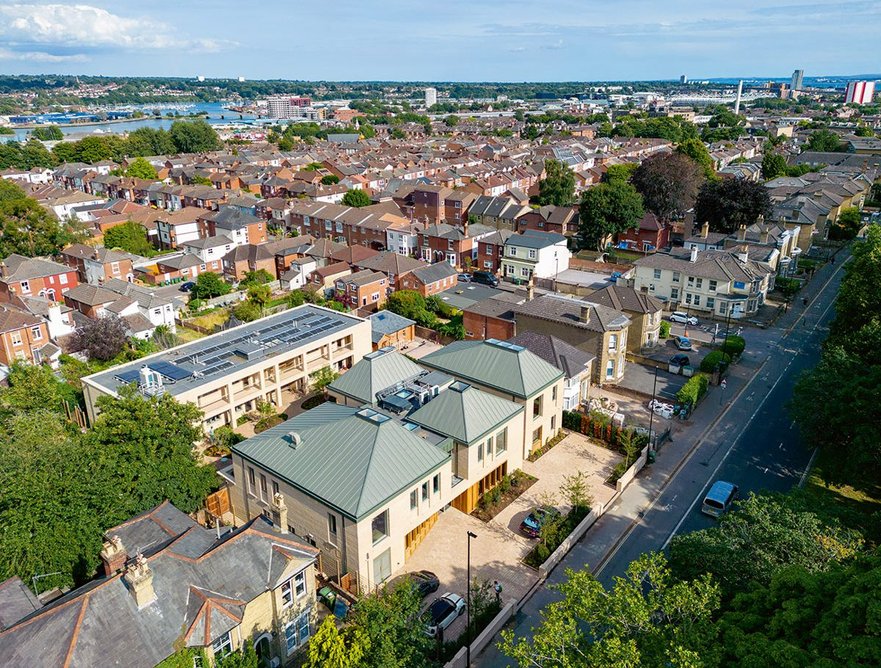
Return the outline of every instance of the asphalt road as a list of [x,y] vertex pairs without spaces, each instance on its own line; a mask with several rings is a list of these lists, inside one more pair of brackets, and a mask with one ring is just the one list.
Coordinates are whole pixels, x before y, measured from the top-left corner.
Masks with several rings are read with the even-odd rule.
[[[713,481],[721,479],[738,484],[742,495],[763,490],[783,491],[797,485],[808,469],[813,453],[806,449],[786,408],[799,375],[816,364],[829,324],[834,316],[833,304],[843,272],[840,263],[834,266],[835,273],[819,289],[806,308],[800,304],[781,318],[777,327],[764,330],[750,346],[762,341],[766,358],[757,375],[731,404],[713,429],[690,454],[683,465],[666,481],[646,481],[649,487],[661,490],[652,500],[637,497],[630,501],[621,498],[637,521],[631,524],[611,552],[605,553],[605,546],[591,546],[591,529],[551,574],[547,583],[561,582],[566,568],[581,569],[589,566],[605,586],[624,573],[629,563],[645,552],[664,549],[674,535],[711,526],[715,520],[700,513],[700,503]],[[558,596],[544,585],[526,603],[515,619],[514,625],[517,635],[528,635],[529,629],[540,621],[539,611]],[[510,664],[493,646],[485,650],[476,663],[480,666],[505,666]],[[715,390],[706,401],[715,401]],[[722,394],[721,401],[732,401]]]

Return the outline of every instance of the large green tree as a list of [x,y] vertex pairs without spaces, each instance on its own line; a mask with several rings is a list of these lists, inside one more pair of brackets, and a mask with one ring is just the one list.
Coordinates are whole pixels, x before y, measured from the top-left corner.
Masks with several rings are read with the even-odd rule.
[[104,243],[105,247],[113,249],[118,248],[133,254],[144,256],[150,256],[154,254],[155,250],[150,242],[148,241],[144,227],[133,221],[129,221],[111,228],[104,233]]
[[836,152],[843,150],[843,143],[839,135],[832,131],[827,129],[820,129],[812,132],[805,147],[806,150],[824,152]]
[[771,151],[766,151],[763,157],[761,165],[762,177],[768,180],[776,178],[787,174],[787,166],[786,159],[778,153]]
[[837,220],[829,227],[829,239],[836,240],[851,240],[855,238],[863,226],[860,210],[856,207],[847,207],[841,211]]
[[545,164],[546,177],[539,182],[538,204],[546,205],[564,206],[573,203],[575,191],[575,175],[569,167],[557,160],[548,160]]
[[364,207],[372,204],[370,197],[365,191],[358,189],[354,189],[346,192],[342,199],[342,205],[358,208]]
[[607,238],[637,227],[644,214],[642,197],[631,184],[618,181],[610,183],[601,183],[583,192],[579,208],[581,241],[583,246],[601,250]]
[[15,252],[30,257],[56,254],[71,241],[71,237],[55,217],[33,199],[25,196],[22,191],[20,198],[12,189],[6,188],[0,199],[0,256],[5,257]]
[[862,547],[862,536],[831,521],[825,521],[815,514],[802,509],[794,498],[781,495],[752,495],[737,503],[734,511],[723,516],[718,526],[677,536],[670,544],[670,563],[679,578],[691,578],[704,573],[711,573],[726,593],[731,594],[744,590],[754,583],[767,586],[774,574],[784,567],[798,566],[809,572],[820,572],[841,561],[855,556]]
[[512,630],[503,631],[500,649],[522,668],[559,666],[569,668],[605,668],[609,666],[674,666],[691,668],[715,665],[717,631],[712,618],[720,604],[719,589],[708,576],[703,575],[690,582],[678,581],[672,575],[663,556],[656,553],[649,553],[630,564],[624,577],[618,577],[610,590],[605,589],[589,571],[567,571],[568,581],[552,587],[562,594],[562,599],[549,604],[542,612],[542,621],[531,638],[518,638]]
[[713,159],[706,146],[700,139],[694,138],[689,138],[679,143],[676,148],[676,153],[687,156],[696,162],[704,171],[705,176],[709,179],[715,179],[715,165]]
[[222,146],[216,131],[205,121],[200,119],[189,121],[175,121],[169,131],[170,137],[177,151],[183,153],[196,153],[217,150]]
[[717,181],[707,181],[700,189],[695,206],[695,219],[700,222],[709,222],[711,231],[731,233],[743,226],[748,226],[756,223],[759,216],[770,217],[773,209],[768,189],[762,184],[744,179],[730,178]]
[[198,275],[191,293],[191,297],[199,299],[207,299],[228,294],[232,290],[231,286],[222,279],[221,276],[213,272],[206,272]]
[[699,189],[705,179],[703,170],[692,158],[680,153],[655,155],[642,162],[633,174],[631,182],[643,198],[645,207],[664,220],[682,217],[695,203]]
[[143,158],[139,157],[133,160],[126,171],[126,176],[143,179],[154,180],[158,179],[158,175],[155,168],[146,160]]

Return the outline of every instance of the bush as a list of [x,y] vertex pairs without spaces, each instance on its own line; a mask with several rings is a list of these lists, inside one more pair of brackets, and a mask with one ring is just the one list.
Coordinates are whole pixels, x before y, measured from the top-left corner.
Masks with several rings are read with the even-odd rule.
[[696,406],[698,402],[707,392],[709,385],[709,380],[707,375],[703,373],[699,373],[689,379],[676,395],[677,402],[692,407]]
[[731,356],[725,353],[720,350],[716,350],[709,353],[701,362],[700,367],[700,371],[707,373],[712,373],[718,368],[723,371],[731,361]]
[[563,427],[567,430],[581,432],[582,415],[580,413],[573,411],[567,411],[563,411],[562,423]]
[[662,320],[660,326],[659,336],[661,339],[665,339],[669,338],[670,334],[671,326],[670,322]]
[[745,351],[745,341],[743,337],[737,336],[728,336],[723,343],[723,350],[733,357],[740,355]]
[[188,309],[193,313],[197,312],[201,309],[204,304],[203,300],[196,298],[192,298],[188,303]]

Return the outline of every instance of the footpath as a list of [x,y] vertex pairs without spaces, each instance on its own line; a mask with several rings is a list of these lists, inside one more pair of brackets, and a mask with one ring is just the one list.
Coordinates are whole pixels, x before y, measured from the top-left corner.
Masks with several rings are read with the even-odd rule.
[[[558,584],[566,579],[565,566],[580,568],[587,567],[598,577],[605,564],[643,516],[653,505],[690,456],[713,431],[732,406],[744,392],[754,386],[754,379],[767,380],[761,373],[767,361],[780,352],[782,338],[794,328],[811,326],[817,322],[819,315],[815,308],[815,302],[835,273],[849,257],[849,251],[845,250],[837,254],[834,264],[828,263],[816,271],[811,281],[796,295],[796,301],[765,330],[750,329],[746,350],[738,363],[730,368],[725,389],[714,385],[688,421],[672,420],[672,439],[659,449],[655,463],[645,468],[612,506],[573,547],[563,562],[564,568],[557,568],[518,602],[519,609],[507,627],[520,636],[529,634],[530,629],[540,622],[540,611],[559,596],[546,585]],[[496,649],[494,641],[473,660],[474,665],[484,667],[508,666],[510,662]],[[808,301],[807,307],[802,302],[806,297]]]

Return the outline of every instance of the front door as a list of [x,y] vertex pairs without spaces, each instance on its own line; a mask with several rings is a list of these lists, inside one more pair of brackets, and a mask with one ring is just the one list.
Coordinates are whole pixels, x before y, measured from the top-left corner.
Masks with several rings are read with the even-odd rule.
[[272,654],[270,637],[267,635],[263,635],[256,641],[254,646],[258,661],[258,665],[262,668],[269,668],[271,664]]

